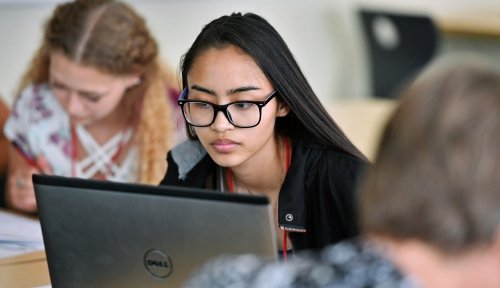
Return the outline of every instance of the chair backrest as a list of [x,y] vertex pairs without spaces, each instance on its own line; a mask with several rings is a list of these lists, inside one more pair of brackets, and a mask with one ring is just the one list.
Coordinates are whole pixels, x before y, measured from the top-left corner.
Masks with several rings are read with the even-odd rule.
[[391,98],[397,97],[399,90],[421,69],[432,59],[438,47],[440,35],[437,29],[431,18],[424,15],[420,15],[400,14],[392,12],[384,12],[376,10],[370,10],[363,8],[358,11],[360,19],[369,61],[371,85],[372,89],[371,93],[376,97]]

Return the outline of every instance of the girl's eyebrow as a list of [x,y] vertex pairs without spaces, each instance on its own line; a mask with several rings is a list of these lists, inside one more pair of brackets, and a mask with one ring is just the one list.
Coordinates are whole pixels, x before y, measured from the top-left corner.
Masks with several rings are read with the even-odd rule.
[[[228,95],[237,94],[235,93],[250,91],[254,90],[258,90],[262,89],[260,87],[252,86],[242,86],[244,87],[233,88],[235,89],[230,89],[225,93]],[[213,90],[211,90],[201,86],[195,84],[191,86],[191,89],[206,93],[213,96],[215,96],[218,94]]]
[[227,93],[229,95],[235,94],[236,93],[250,91],[254,90],[258,90],[262,89],[260,87],[250,86],[245,86],[237,88],[228,90]]
[[[99,97],[103,97],[105,95],[109,94],[111,89],[108,89],[104,91],[98,91],[78,90],[73,90],[80,94],[91,95],[95,95]],[[54,84],[65,87],[66,88],[71,89],[71,87],[69,87],[63,82],[58,80],[58,77],[51,74],[49,78],[49,83]]]
[[195,84],[191,86],[191,89],[206,93],[213,96],[216,96],[216,94],[214,90],[212,90],[202,87],[198,85]]
[[[81,95],[88,96],[95,96],[101,98],[108,94],[109,94],[109,90],[103,91],[96,91],[78,90],[73,90],[77,93]],[[71,89],[63,83],[56,80],[53,80],[52,83],[63,87],[67,89]]]

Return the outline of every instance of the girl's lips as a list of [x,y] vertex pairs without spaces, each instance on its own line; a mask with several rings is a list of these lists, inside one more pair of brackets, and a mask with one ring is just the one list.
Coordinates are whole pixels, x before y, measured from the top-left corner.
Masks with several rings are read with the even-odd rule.
[[235,149],[238,144],[235,142],[230,140],[222,139],[221,140],[217,140],[213,142],[212,141],[212,145],[217,152],[222,153],[229,153]]

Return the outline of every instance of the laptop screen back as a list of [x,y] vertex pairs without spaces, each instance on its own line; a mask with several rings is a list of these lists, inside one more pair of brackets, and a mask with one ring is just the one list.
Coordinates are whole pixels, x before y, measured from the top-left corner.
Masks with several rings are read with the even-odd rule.
[[276,258],[276,244],[271,205],[265,197],[229,194],[206,190],[166,186],[154,186],[39,175],[34,175],[33,179],[52,286],[61,287],[179,287],[198,267],[217,255],[250,253]]

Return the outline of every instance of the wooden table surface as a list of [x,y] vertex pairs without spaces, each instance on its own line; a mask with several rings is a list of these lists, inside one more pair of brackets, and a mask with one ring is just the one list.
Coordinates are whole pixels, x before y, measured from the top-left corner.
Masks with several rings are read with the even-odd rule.
[[46,258],[45,251],[36,251],[29,253],[7,258],[0,259],[0,287],[16,288],[35,287],[50,284],[50,278]]

